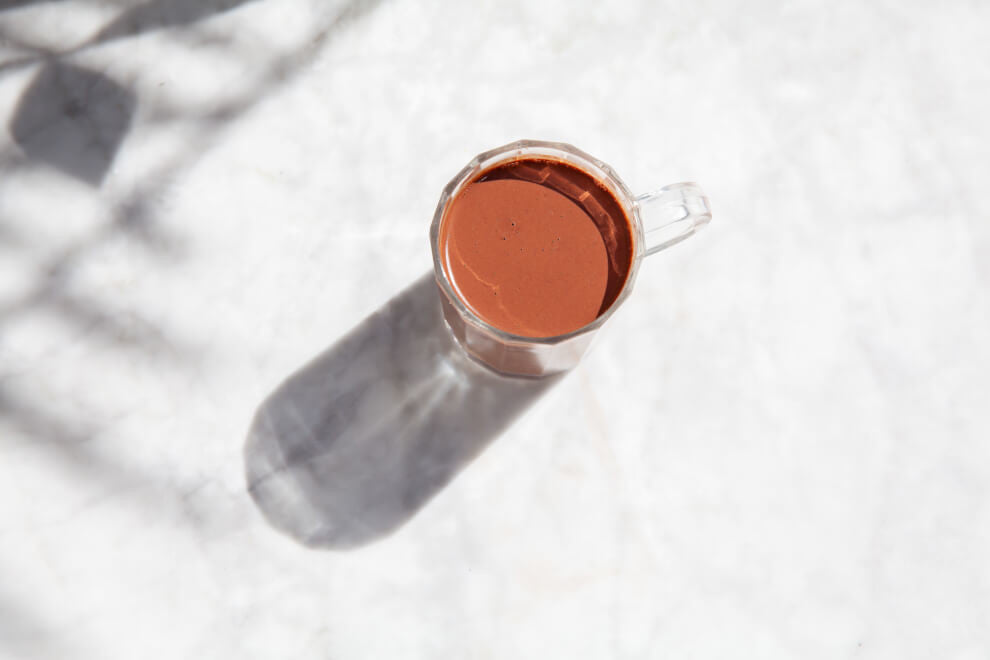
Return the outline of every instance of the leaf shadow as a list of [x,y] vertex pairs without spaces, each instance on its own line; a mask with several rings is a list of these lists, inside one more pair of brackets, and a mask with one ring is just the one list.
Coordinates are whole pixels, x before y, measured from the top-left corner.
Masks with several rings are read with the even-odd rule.
[[31,161],[50,165],[97,188],[104,179],[131,124],[137,101],[133,92],[101,73],[56,59],[45,63],[22,95],[7,126],[14,141]]

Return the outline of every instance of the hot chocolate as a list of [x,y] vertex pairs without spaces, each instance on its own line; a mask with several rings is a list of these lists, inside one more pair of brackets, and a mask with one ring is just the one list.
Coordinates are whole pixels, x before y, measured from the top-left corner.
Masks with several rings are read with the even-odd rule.
[[483,171],[451,200],[441,225],[439,240],[444,270],[459,297],[476,315],[505,332],[530,337],[546,337],[564,334],[582,328],[606,311],[617,298],[628,278],[633,259],[634,243],[632,224],[619,200],[595,177],[570,163],[542,158],[522,158]]

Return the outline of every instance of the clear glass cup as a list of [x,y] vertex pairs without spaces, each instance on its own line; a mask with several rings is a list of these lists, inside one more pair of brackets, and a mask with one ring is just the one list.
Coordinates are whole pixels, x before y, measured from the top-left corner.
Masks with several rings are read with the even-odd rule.
[[[630,294],[642,258],[684,240],[712,219],[708,200],[696,183],[679,183],[666,186],[654,192],[635,197],[607,164],[568,144],[533,140],[521,140],[480,154],[470,161],[443,189],[432,223],[430,233],[436,281],[441,295],[444,317],[454,337],[470,357],[499,373],[514,376],[541,377],[572,369],[587,351],[600,328]],[[479,318],[458,296],[443,267],[439,240],[441,227],[450,203],[465,186],[486,171],[508,162],[535,157],[572,164],[591,175],[609,190],[620,203],[633,226],[633,256],[628,276],[622,289],[610,307],[590,323],[569,333],[550,337],[527,337],[506,332]]]

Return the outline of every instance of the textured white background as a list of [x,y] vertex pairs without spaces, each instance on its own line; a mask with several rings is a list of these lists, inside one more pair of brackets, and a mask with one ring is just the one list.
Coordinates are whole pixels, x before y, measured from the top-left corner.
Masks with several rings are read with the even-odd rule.
[[[125,2],[6,2],[0,12],[0,658],[990,658],[990,4],[950,2],[484,2],[389,0],[345,8],[340,1],[165,2],[138,11]],[[269,526],[245,490],[243,442],[257,406],[286,376],[340,338],[431,267],[426,231],[440,187],[477,152],[524,136],[568,141],[607,161],[639,192],[680,179],[700,181],[711,198],[715,219],[703,234],[645,263],[630,301],[611,321],[595,352],[551,390],[394,535],[352,551],[311,551]],[[84,93],[81,108],[23,99],[44,67],[95,72],[135,102],[127,131],[101,125],[107,101]],[[65,144],[77,140],[82,161],[106,166],[98,185],[63,163]],[[85,130],[121,135],[120,147],[86,155]],[[53,113],[36,131],[16,139],[15,122]]]

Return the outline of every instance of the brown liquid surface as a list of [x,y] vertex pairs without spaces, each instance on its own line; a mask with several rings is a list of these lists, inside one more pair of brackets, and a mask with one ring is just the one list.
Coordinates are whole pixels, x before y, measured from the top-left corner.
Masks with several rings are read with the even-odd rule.
[[449,204],[439,236],[444,270],[463,302],[488,323],[510,333],[532,337],[554,336],[577,330],[597,318],[614,303],[629,274],[633,254],[631,225],[618,201],[591,175],[569,164],[545,159],[522,159],[494,167],[468,184]]

